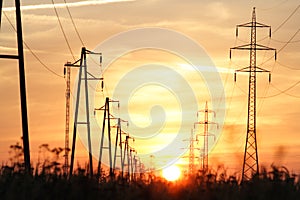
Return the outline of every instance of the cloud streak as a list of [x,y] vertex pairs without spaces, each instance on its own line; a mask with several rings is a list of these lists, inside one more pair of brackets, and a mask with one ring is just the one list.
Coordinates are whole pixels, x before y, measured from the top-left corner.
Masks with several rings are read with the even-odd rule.
[[[54,8],[54,5],[55,5],[56,8],[65,8],[66,6],[71,7],[91,6],[94,5],[100,5],[112,3],[125,2],[129,2],[134,1],[136,0],[90,0],[86,1],[82,1],[67,3],[58,3],[53,5],[53,4],[47,4],[29,5],[21,6],[21,10],[23,11],[28,10],[33,10],[46,9],[50,9]],[[15,11],[15,7],[8,7],[1,9],[4,11]]]

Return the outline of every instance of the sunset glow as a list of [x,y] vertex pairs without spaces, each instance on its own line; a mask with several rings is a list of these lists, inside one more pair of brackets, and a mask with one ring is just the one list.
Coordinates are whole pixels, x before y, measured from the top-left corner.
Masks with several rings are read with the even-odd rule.
[[179,179],[181,174],[181,172],[180,168],[174,165],[173,165],[171,166],[170,166],[164,169],[163,170],[162,174],[165,179],[169,181],[175,181]]
[[[103,121],[103,112],[94,110],[103,106],[105,97],[115,100],[120,100],[119,105],[111,103],[111,114],[131,122],[122,124],[122,130],[134,138],[129,144],[133,153],[145,166],[145,171],[160,170],[174,161],[180,163],[181,171],[187,171],[189,164],[189,147],[190,131],[193,127],[198,138],[194,145],[195,163],[197,170],[201,168],[201,162],[203,143],[203,126],[193,124],[204,119],[203,113],[196,112],[203,109],[207,100],[209,109],[215,111],[216,116],[209,116],[209,120],[219,125],[209,127],[209,167],[213,169],[223,166],[231,173],[241,174],[246,137],[247,117],[248,73],[238,73],[234,82],[234,71],[249,66],[249,52],[232,51],[232,60],[229,59],[229,48],[249,43],[249,30],[241,29],[237,38],[235,32],[236,25],[251,20],[252,7],[256,7],[258,21],[270,25],[272,34],[270,39],[268,30],[257,30],[257,43],[277,49],[277,61],[272,57],[274,52],[257,52],[257,66],[268,70],[272,74],[270,83],[266,73],[257,73],[257,107],[256,111],[257,143],[260,166],[270,167],[273,163],[281,166],[285,166],[295,173],[300,173],[300,141],[299,136],[300,124],[298,120],[300,116],[299,95],[300,87],[299,76],[300,46],[299,23],[300,15],[299,2],[295,0],[283,1],[206,1],[189,1],[117,0],[78,0],[46,2],[22,1],[23,40],[28,44],[24,46],[29,132],[31,161],[35,166],[41,155],[39,145],[48,144],[52,148],[65,146],[65,120],[66,116],[65,103],[66,80],[63,75],[63,67],[66,62],[74,62],[80,58],[81,47],[85,46],[88,50],[102,52],[103,62],[100,67],[98,56],[88,55],[88,70],[95,70],[99,76],[104,78],[104,89],[100,89],[101,81],[89,81],[90,102],[94,103],[90,110],[90,118],[101,128]],[[8,152],[11,144],[21,143],[21,122],[17,62],[1,58],[0,101],[1,108],[0,123],[0,163],[8,163],[11,156]],[[16,54],[16,43],[14,5],[13,1],[4,0],[0,36],[0,54]],[[186,47],[186,43],[180,43],[165,35],[144,34],[143,37],[137,34],[132,40],[117,41],[115,46],[99,46],[114,37],[136,30],[143,30],[149,27],[177,32],[204,51],[195,51]],[[76,140],[75,162],[84,165],[88,162],[87,139],[86,127],[81,124]],[[70,147],[72,142],[78,68],[71,68]],[[92,126],[92,147],[94,170],[99,159],[100,137],[101,131]],[[148,43],[155,43],[155,46],[182,47],[184,53],[149,47]],[[203,62],[202,65],[193,65],[187,57]],[[85,111],[80,107],[80,121],[85,120]],[[115,145],[116,130],[112,129],[112,144]],[[55,6],[64,32],[60,28],[54,8]],[[112,60],[115,51],[124,53]],[[59,162],[64,163],[63,152],[58,157]],[[148,44],[147,48],[136,48],[142,44]],[[103,158],[108,160],[106,149]],[[117,160],[116,165],[119,169],[121,162]],[[196,73],[196,69],[201,69],[202,73]],[[210,61],[206,60],[204,53],[209,57]],[[176,145],[169,147],[174,140]],[[113,120],[111,126],[117,123]],[[149,81],[144,85],[143,80]]]

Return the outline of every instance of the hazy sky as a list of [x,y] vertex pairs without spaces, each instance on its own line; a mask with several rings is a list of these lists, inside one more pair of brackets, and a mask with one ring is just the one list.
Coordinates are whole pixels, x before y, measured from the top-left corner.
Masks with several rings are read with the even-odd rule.
[[[154,27],[161,28],[166,28],[179,32],[197,42],[205,50],[219,70],[225,91],[226,101],[226,117],[222,132],[215,147],[210,154],[210,163],[214,166],[222,164],[236,172],[240,171],[241,167],[246,131],[248,77],[239,73],[235,84],[233,80],[233,70],[249,66],[249,56],[247,52],[234,51],[230,62],[229,55],[229,48],[249,41],[249,29],[241,30],[237,39],[235,35],[235,25],[251,21],[252,7],[256,7],[257,21],[271,25],[273,33],[271,39],[264,37],[268,35],[268,30],[258,30],[258,41],[262,44],[278,49],[277,62],[272,59],[267,60],[272,56],[272,52],[259,52],[257,65],[272,71],[272,83],[268,84],[268,74],[259,74],[257,89],[257,134],[260,163],[268,167],[273,163],[286,166],[294,171],[299,172],[300,141],[298,136],[300,127],[298,120],[300,116],[299,97],[300,83],[284,93],[276,95],[294,85],[299,81],[300,39],[299,31],[300,5],[297,0],[259,1],[228,1],[190,0],[186,1],[172,0],[138,0],[134,1],[108,0],[90,1],[68,0],[68,5],[79,33],[86,47],[91,50],[95,49],[97,45],[116,34],[138,28]],[[46,143],[53,147],[58,146],[64,146],[65,108],[65,80],[48,71],[37,60],[26,47],[25,54],[30,140],[30,145],[33,159],[37,157],[39,144]],[[23,11],[23,31],[24,39],[34,53],[52,70],[61,75],[63,74],[63,65],[68,61],[74,61],[65,41],[52,5],[52,1],[25,1]],[[9,145],[19,141],[21,137],[17,61],[1,60],[0,99],[1,110],[0,121],[0,158],[5,162],[8,157],[8,151]],[[146,50],[125,55],[113,64],[103,75],[107,79],[105,95],[112,95],[111,90],[119,75],[128,71],[134,66],[151,63],[163,64],[176,68],[177,73],[183,73],[195,90],[199,87],[201,92],[205,90],[196,80],[193,76],[180,69],[184,61],[173,55],[163,52]],[[138,119],[141,126],[146,126],[149,121],[151,103],[157,101],[146,95],[153,90],[154,94],[168,95],[157,89],[153,88],[144,88],[147,92],[140,91],[133,98],[133,115]],[[75,58],[79,58],[82,45],[75,31],[63,1],[55,0],[58,13]],[[2,14],[2,23],[0,35],[0,54],[15,53],[16,41],[14,32],[5,16]],[[177,112],[170,112],[178,107],[174,93],[169,93],[172,103],[160,102],[162,107],[170,111],[169,115],[176,116]],[[8,18],[14,23],[13,3],[4,0],[4,10]],[[211,101],[206,90],[203,96],[197,97],[199,110],[205,105],[205,100]],[[77,70],[72,70],[72,88],[75,81]],[[174,129],[178,124],[172,120],[168,122]],[[113,65],[125,66],[121,69],[114,71]],[[158,140],[167,140],[166,135],[162,135]],[[175,130],[165,130],[170,133]],[[85,156],[84,152],[79,156]],[[187,162],[183,160],[179,163]]]

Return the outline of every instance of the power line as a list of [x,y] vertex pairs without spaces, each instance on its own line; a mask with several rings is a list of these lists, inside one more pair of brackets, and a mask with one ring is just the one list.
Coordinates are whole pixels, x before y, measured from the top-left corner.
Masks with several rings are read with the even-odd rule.
[[[281,48],[277,51],[277,54],[281,52],[287,45],[291,43],[291,42],[296,36],[299,32],[300,31],[300,27],[292,36]],[[272,56],[268,58],[268,59],[261,63],[262,66],[264,64],[273,58],[275,56]]]
[[[279,89],[278,87],[271,83],[269,84],[272,86],[277,90],[280,92],[278,93],[272,94],[268,96],[262,95],[264,96],[257,96],[257,98],[262,99],[271,98],[276,97],[282,94],[285,94],[292,97],[299,98],[300,98],[300,96],[295,95],[287,93],[287,91],[291,90],[292,89],[297,86],[300,82],[300,81],[297,82],[287,88],[283,90]],[[239,90],[246,95],[247,95],[247,92],[244,90],[238,85],[236,85]],[[268,92],[264,92],[265,94]]]
[[300,27],[289,40],[279,49],[277,53],[278,53],[284,49],[287,45],[291,43],[291,42],[298,33],[299,33],[300,29]]
[[46,65],[41,60],[32,50],[27,44],[24,40],[23,42],[26,47],[30,52],[43,67],[53,74],[59,77],[64,78],[63,76],[57,73],[51,69]]
[[[80,35],[77,27],[74,20],[69,8],[68,4],[66,0],[64,0],[65,6],[66,8],[71,21],[74,29],[78,38],[80,41],[83,47],[84,45],[85,47],[85,44],[81,36]],[[91,60],[97,65],[98,65],[96,61],[91,57]],[[101,74],[102,72],[102,67],[101,69]]]
[[[300,3],[295,9],[282,23],[273,31],[272,30],[272,34],[276,33],[278,30],[288,22],[288,19],[289,21],[291,17],[297,12],[300,7]],[[268,36],[265,37],[258,41],[261,41],[269,37],[266,37]]]
[[59,16],[55,5],[54,0],[51,0],[52,2],[55,13],[58,20],[59,25],[63,35],[66,43],[71,54],[74,60],[76,60],[75,56],[74,55],[69,42],[67,38],[66,34],[64,30]]
[[[280,92],[278,93],[272,94],[268,96],[265,96],[267,92],[263,92],[266,93],[262,96],[257,96],[257,98],[262,99],[271,98],[276,97],[282,94],[285,94],[292,97],[299,98],[300,98],[300,96],[295,95],[287,93],[287,91],[291,90],[292,89],[297,86],[300,82],[300,81],[298,81],[287,88],[283,90],[279,89],[278,87],[271,83],[269,84],[272,86],[277,90]],[[238,85],[235,86],[240,90],[240,91],[246,95],[247,95],[247,92],[244,90]]]
[[[263,105],[265,101],[265,97],[264,99],[263,97],[259,105],[257,106],[259,107],[258,110],[258,115],[259,115],[262,109]],[[263,91],[263,96],[266,96],[269,90],[270,86],[270,84],[266,84],[268,85],[265,87],[264,93]]]
[[67,10],[73,26],[76,33],[83,47],[84,46],[85,46],[83,41],[81,37],[74,21],[70,11],[69,9],[69,5],[68,7],[66,0],[64,0],[65,5]]
[[[271,40],[279,43],[285,43],[288,41],[283,41],[271,38]],[[292,41],[289,41],[289,43],[296,43],[300,42],[300,40],[296,40]]]
[[300,68],[296,68],[283,64],[278,61],[276,63],[283,67],[287,68],[291,70],[300,70]]
[[260,98],[270,98],[278,96],[282,94],[285,94],[292,97],[296,98],[300,98],[300,96],[295,95],[287,93],[290,90],[297,86],[300,82],[300,81],[297,81],[297,82],[290,86],[284,90],[279,89],[279,88],[272,84],[270,85],[274,88],[279,91],[279,93],[267,96],[261,97],[257,97]]
[[277,27],[272,33],[274,33],[278,31],[283,25],[285,25],[288,20],[297,12],[300,7],[300,3],[291,14]]
[[[29,51],[42,66],[47,70],[53,74],[59,77],[64,78],[64,77],[53,70],[44,63],[30,47],[25,41],[23,38],[23,42],[26,47]],[[5,17],[14,31],[17,32],[16,28],[15,27],[10,20],[7,15],[6,12],[3,11],[3,13]]]
[[[80,35],[80,34],[74,20],[70,10],[68,4],[66,0],[64,0],[64,3],[66,8],[71,21],[74,29],[78,38],[80,41],[83,47],[84,45],[85,47],[85,44],[81,36]],[[94,60],[92,56],[90,56],[90,58],[94,64],[95,64],[100,67],[101,73],[103,77],[103,70],[101,64],[99,64]],[[95,92],[97,90],[89,84],[88,85],[93,89],[94,89]],[[107,88],[106,86],[105,88],[107,93],[108,93]],[[103,100],[104,98],[104,93],[103,95]],[[74,59],[74,56],[73,57]]]

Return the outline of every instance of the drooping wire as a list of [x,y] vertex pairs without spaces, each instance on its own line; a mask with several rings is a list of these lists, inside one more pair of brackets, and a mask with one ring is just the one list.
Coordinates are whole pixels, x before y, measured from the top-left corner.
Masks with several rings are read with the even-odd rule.
[[[289,43],[290,45],[290,41],[292,41],[300,31],[300,27],[291,37],[277,52],[277,56]],[[274,58],[275,55],[272,56],[268,58],[268,59],[261,63],[261,65],[265,64],[267,62],[273,58]]]
[[[85,47],[85,43],[82,38],[79,32],[77,27],[70,10],[68,4],[66,0],[64,0],[65,6],[66,8],[71,21],[74,29],[78,38],[80,41],[83,47],[84,45]],[[93,63],[100,67],[102,77],[103,79],[103,69],[101,63],[99,64],[97,63],[93,57],[94,56],[90,56],[91,59]],[[105,97],[103,90],[102,92],[102,97],[104,101]],[[108,94],[107,88],[105,83],[104,87],[107,94]],[[94,88],[89,84],[92,89],[94,89],[95,92],[97,90]]]
[[[284,90],[283,91],[279,89],[274,85],[272,84],[273,87],[279,91],[279,93],[268,96],[266,96],[267,93],[269,89],[269,85],[267,90],[265,90],[264,95],[261,97],[257,97],[262,99],[262,105],[264,101],[264,99],[278,96],[284,93],[285,94],[292,97],[298,98],[298,96],[287,93],[287,91],[295,87],[299,82],[298,82],[296,83]],[[284,42],[285,43],[277,52],[277,54],[281,52],[288,44],[295,42],[293,40],[299,32],[300,31],[300,27],[291,37],[288,41]],[[300,7],[300,5],[298,5],[294,11],[281,23],[272,33],[274,33],[280,29],[296,12]],[[290,69],[297,70],[297,69],[282,65],[282,64],[277,61],[278,62],[275,62],[271,70],[271,72],[273,71],[276,64],[277,63],[281,65]],[[260,64],[262,65],[272,59],[275,56],[272,56]],[[259,112],[261,109],[260,107]]]
[[299,32],[300,31],[300,27],[292,36],[278,51],[277,53],[281,52],[287,45],[291,43],[291,42]]
[[[295,9],[282,23],[273,31],[272,32],[273,35],[275,33],[284,26],[290,19],[298,10],[300,7],[300,3]],[[258,42],[263,40],[269,37],[267,36],[265,37],[264,37],[258,41]]]
[[292,97],[299,98],[300,98],[300,96],[294,95],[287,93],[287,92],[297,86],[300,82],[300,81],[297,81],[297,82],[290,86],[284,90],[279,89],[279,88],[272,84],[270,84],[272,87],[279,91],[280,92],[272,95],[260,97],[257,98],[270,98],[278,96],[282,94],[285,94]]
[[281,63],[282,62],[277,61],[276,64],[278,64],[283,67],[287,68],[291,70],[300,70],[300,66],[299,68],[296,68],[289,66],[286,65]]
[[59,16],[55,5],[54,0],[51,0],[51,1],[53,5],[54,10],[59,24],[61,31],[64,37],[65,41],[72,56],[74,61],[76,60],[76,59],[72,50],[69,42],[67,38],[66,34],[64,30]]
[[[264,96],[257,96],[257,98],[262,99],[266,98],[270,98],[278,96],[282,94],[285,94],[292,97],[299,98],[300,98],[300,96],[294,95],[288,93],[286,92],[292,89],[297,86],[300,82],[300,81],[299,81],[295,83],[287,88],[288,89],[282,90],[280,89],[275,86],[274,84],[270,83],[271,86],[275,88],[275,89],[279,91],[279,93],[273,94],[268,96],[262,95]],[[247,92],[244,90],[237,84],[236,86],[240,91],[246,95],[247,95]]]
[[272,33],[274,33],[278,31],[282,26],[286,24],[289,19],[297,12],[300,7],[300,3],[293,12],[279,25]]
[[[64,3],[66,8],[71,21],[74,29],[78,38],[80,41],[82,46],[85,46],[85,44],[79,32],[75,22],[72,15],[67,2],[68,1],[64,0]],[[94,60],[92,56],[91,55],[91,59],[96,65],[100,66],[101,72],[101,74],[103,74],[102,67]]]
[[248,95],[248,93],[237,84],[236,83],[236,87],[245,95]]
[[[272,41],[280,43],[285,43],[288,41],[283,41],[271,38]],[[292,41],[288,42],[290,43],[296,43],[300,42],[300,40],[294,40]]]
[[286,89],[284,90],[279,89],[278,87],[272,84],[272,88],[273,87],[281,93],[279,94],[283,94],[296,98],[300,98],[300,96],[295,95],[287,93],[287,92],[297,86],[300,82],[299,80],[298,82],[297,82]]
[[[258,116],[261,111],[264,103],[264,101],[265,99],[262,99],[258,104],[258,110],[257,114]],[[268,85],[264,88],[263,96],[266,96],[269,90],[270,86],[270,84],[266,84]],[[262,58],[262,63],[263,63],[267,53],[267,51],[264,51],[263,60]],[[271,72],[273,71],[275,65],[275,61],[272,67]],[[271,45],[270,44],[270,40],[271,41],[269,38],[267,46]]]
[[78,30],[76,25],[74,21],[68,5],[66,0],[64,0],[65,5],[69,16],[71,20],[73,26],[77,36],[79,39],[83,47],[84,45],[85,47],[85,45],[82,38],[81,37]]
[[[258,106],[258,110],[257,115],[259,115],[263,107],[265,101],[265,97],[264,99],[263,97],[259,105]],[[268,93],[270,87],[270,83],[269,85],[268,83],[264,90],[263,95],[264,98]]]
[[[71,21],[74,29],[78,38],[79,39],[82,46],[85,46],[85,43],[82,38],[79,32],[77,27],[70,10],[68,4],[66,0],[64,0],[64,3],[66,8]],[[90,56],[90,57],[94,64],[95,64],[100,67],[101,72],[102,76],[103,79],[103,71],[101,63],[99,64],[94,60],[93,56]],[[96,88],[95,88],[89,84],[88,84],[90,88],[91,88],[95,91],[97,91]],[[104,94],[102,91],[102,95],[103,99],[105,99]],[[106,89],[107,91],[107,88]]]
[[[30,47],[25,41],[23,38],[23,43],[25,46],[29,51],[42,66],[47,70],[56,76],[61,77],[59,78],[64,78],[64,77],[56,72],[46,65]],[[3,13],[6,19],[7,20],[14,31],[17,32],[16,28],[15,27],[11,21],[8,17],[6,13],[6,12],[3,11]]]

